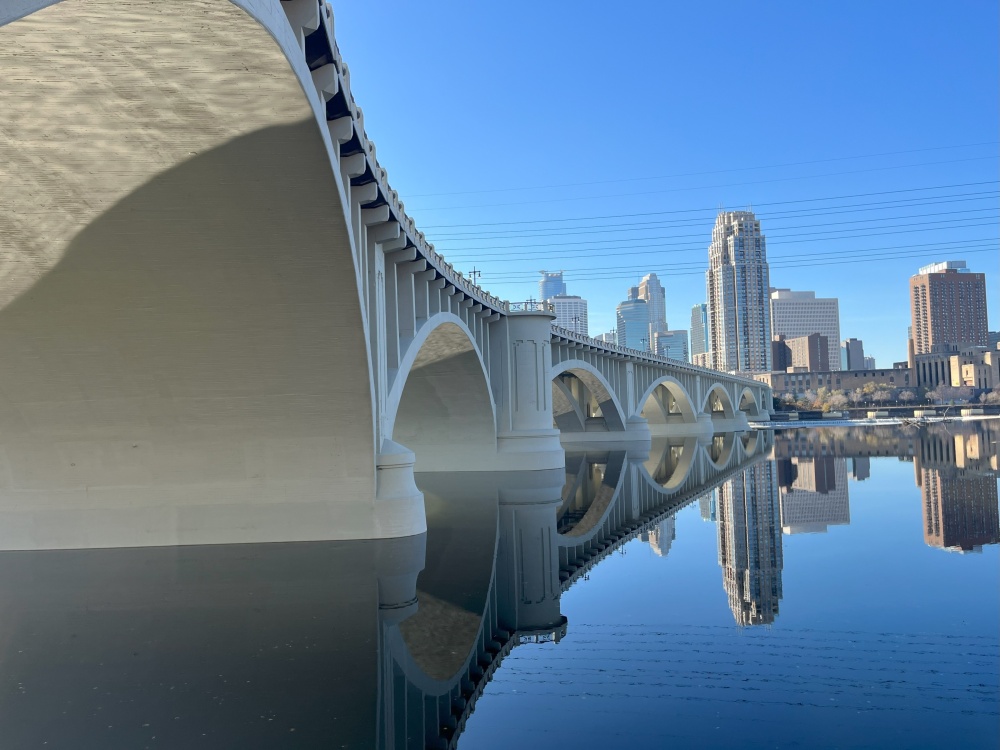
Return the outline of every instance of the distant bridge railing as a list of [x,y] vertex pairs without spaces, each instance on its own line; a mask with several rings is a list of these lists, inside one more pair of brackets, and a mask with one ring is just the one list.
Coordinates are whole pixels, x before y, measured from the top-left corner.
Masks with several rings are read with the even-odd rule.
[[543,301],[529,300],[522,302],[510,302],[506,303],[507,307],[506,311],[509,313],[522,312],[545,312],[555,314],[555,304]]
[[[596,348],[624,355],[632,359],[649,364],[664,365],[696,375],[705,375],[705,369],[690,364],[686,362],[670,358],[647,351],[637,350],[594,338],[559,326],[552,325],[553,334],[562,338]],[[753,379],[740,376],[721,371],[711,371],[714,376],[717,372],[718,378],[738,382],[742,382],[759,388],[760,382]]]

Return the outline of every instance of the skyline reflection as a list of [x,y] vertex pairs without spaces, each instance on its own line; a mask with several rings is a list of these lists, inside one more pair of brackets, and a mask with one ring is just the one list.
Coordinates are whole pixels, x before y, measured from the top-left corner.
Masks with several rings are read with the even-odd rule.
[[145,746],[154,740],[184,747],[278,747],[294,729],[297,747],[457,747],[478,701],[489,699],[488,684],[519,645],[560,642],[576,632],[562,612],[562,597],[632,541],[649,546],[650,555],[678,557],[665,569],[684,577],[685,526],[676,519],[685,508],[716,526],[714,536],[721,575],[705,598],[724,597],[736,626],[776,625],[790,572],[783,544],[814,545],[851,532],[849,482],[878,480],[881,466],[870,457],[913,463],[927,545],[971,552],[998,543],[996,431],[987,422],[955,429],[906,430],[887,435],[859,430],[825,428],[785,434],[717,435],[710,441],[656,441],[649,452],[595,449],[568,451],[565,472],[423,474],[417,478],[427,498],[428,532],[420,537],[367,542],[0,553],[0,632],[5,633],[1,653],[0,732],[13,747],[89,742],[108,748]]

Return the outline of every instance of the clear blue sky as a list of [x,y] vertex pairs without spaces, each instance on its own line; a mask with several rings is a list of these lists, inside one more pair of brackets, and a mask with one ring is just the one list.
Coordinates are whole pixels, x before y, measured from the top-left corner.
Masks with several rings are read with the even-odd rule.
[[708,245],[716,210],[754,207],[766,236],[772,286],[811,290],[841,299],[841,337],[859,337],[881,367],[905,358],[909,277],[924,263],[958,258],[987,275],[991,330],[1000,328],[998,265],[998,6],[995,1],[850,3],[475,3],[386,1],[379,3],[334,3],[338,41],[381,163],[420,228],[461,271],[480,270],[485,288],[513,301],[537,296],[537,271],[565,269],[569,292],[589,299],[591,335],[613,328],[615,306],[644,273],[655,270],[665,285],[670,328],[688,328],[691,305],[704,301]]

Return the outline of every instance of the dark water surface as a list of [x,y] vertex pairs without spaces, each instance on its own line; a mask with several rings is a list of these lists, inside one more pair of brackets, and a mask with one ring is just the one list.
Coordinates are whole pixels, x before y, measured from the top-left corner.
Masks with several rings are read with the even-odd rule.
[[950,429],[804,429],[778,434],[718,435],[709,445],[655,438],[650,452],[615,448],[568,452],[565,473],[423,475],[429,531],[423,536],[387,541],[0,553],[0,748],[32,748],[611,747],[996,747],[1000,744],[997,429],[984,422]]

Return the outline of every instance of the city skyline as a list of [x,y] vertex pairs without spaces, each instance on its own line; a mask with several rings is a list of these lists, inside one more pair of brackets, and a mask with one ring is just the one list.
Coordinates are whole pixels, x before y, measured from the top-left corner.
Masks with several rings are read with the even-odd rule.
[[[692,305],[705,301],[701,285],[712,222],[718,210],[752,208],[766,229],[773,286],[814,290],[819,297],[839,297],[842,336],[859,338],[881,366],[905,359],[909,277],[920,267],[941,259],[961,259],[987,275],[987,297],[1000,298],[996,235],[997,91],[996,7],[963,6],[944,16],[919,2],[904,17],[881,5],[861,12],[831,7],[762,8],[741,16],[748,32],[763,42],[750,62],[717,35],[717,17],[739,6],[646,7],[650,22],[639,27],[585,4],[572,20],[573,36],[603,53],[598,82],[630,105],[631,151],[643,155],[615,170],[598,169],[582,155],[607,136],[599,120],[574,116],[575,107],[590,88],[578,74],[587,63],[579,46],[560,33],[567,20],[553,8],[532,8],[533,27],[525,32],[514,9],[470,8],[460,14],[391,2],[378,8],[337,7],[342,50],[352,67],[352,81],[382,159],[392,167],[392,181],[420,229],[459,271],[481,270],[480,285],[513,302],[533,297],[538,268],[563,268],[572,292],[589,300],[591,332],[613,329],[615,306],[646,273],[656,272],[667,292],[666,319],[685,329]],[[738,69],[768,111],[768,118],[706,118],[718,105],[718,80],[728,78]],[[372,21],[414,29],[434,48],[414,70],[401,50],[378,51],[365,41]],[[425,144],[438,133],[431,121],[402,123],[390,83],[402,85],[438,110],[450,144],[445,156]],[[504,108],[531,109],[533,133],[515,149],[491,146],[511,140],[496,114]],[[526,74],[514,91],[508,85],[509,67],[496,61],[516,59]],[[940,55],[919,54],[916,39],[932,39]],[[818,44],[802,29],[827,28],[829,44]],[[687,71],[666,80],[657,73],[665,66]],[[461,107],[449,103],[448,91],[465,91]],[[671,29],[668,51],[657,40],[661,28]],[[991,310],[990,330],[1000,330],[1000,311]],[[920,98],[910,96],[911,80],[921,80]],[[853,49],[847,60],[834,53],[842,44]],[[468,32],[487,26],[498,31],[494,36]]]

